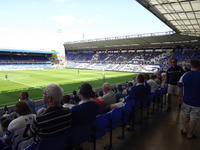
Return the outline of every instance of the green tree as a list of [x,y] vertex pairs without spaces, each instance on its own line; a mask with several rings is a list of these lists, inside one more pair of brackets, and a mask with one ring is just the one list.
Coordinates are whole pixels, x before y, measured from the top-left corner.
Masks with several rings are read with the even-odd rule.
[[[54,60],[57,60],[58,57],[57,54],[52,54],[52,57],[50,57]],[[52,52],[56,52],[56,50],[51,50]]]

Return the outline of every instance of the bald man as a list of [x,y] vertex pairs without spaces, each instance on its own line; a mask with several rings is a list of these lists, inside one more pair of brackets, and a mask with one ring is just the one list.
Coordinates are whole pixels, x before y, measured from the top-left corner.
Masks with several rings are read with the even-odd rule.
[[104,93],[103,97],[100,98],[100,99],[104,105],[104,106],[108,108],[110,105],[111,104],[112,104],[116,103],[116,99],[115,94],[112,90],[112,89],[109,83],[104,83],[102,88]]

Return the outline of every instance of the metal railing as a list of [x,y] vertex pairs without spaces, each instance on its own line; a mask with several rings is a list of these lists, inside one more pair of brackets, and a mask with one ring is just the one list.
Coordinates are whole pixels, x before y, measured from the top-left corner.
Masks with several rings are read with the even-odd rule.
[[100,38],[94,39],[82,40],[69,42],[65,42],[64,45],[67,44],[65,45],[69,44],[82,43],[94,42],[101,41],[113,40],[124,39],[136,38],[143,37],[149,37],[158,36],[167,35],[171,35],[177,33],[174,31],[168,31],[166,32],[160,32],[152,33],[136,34],[132,35],[118,36],[110,37]]

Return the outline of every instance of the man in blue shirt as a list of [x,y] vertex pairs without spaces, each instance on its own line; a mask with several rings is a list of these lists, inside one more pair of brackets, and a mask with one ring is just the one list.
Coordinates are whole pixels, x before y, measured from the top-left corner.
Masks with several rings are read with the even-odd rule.
[[[190,139],[195,137],[195,133],[194,135],[196,124],[197,126],[197,122],[200,121],[200,72],[199,68],[200,64],[200,61],[193,59],[195,60],[191,60],[191,71],[188,72],[183,75],[180,79],[178,84],[179,88],[179,96],[178,98],[180,101],[183,100],[182,111],[183,127],[181,131],[182,135],[188,135],[186,136]],[[189,128],[187,128],[188,126],[188,122],[189,124]]]

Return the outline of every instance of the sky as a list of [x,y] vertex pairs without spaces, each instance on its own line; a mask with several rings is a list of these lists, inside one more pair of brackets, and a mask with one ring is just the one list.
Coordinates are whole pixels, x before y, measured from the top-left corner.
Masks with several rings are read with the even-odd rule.
[[55,50],[61,53],[64,53],[64,48],[63,43],[66,42],[90,39],[137,34],[148,33],[171,31],[171,29],[162,22],[137,2],[134,0],[0,0],[0,49],[5,48],[40,50]]

